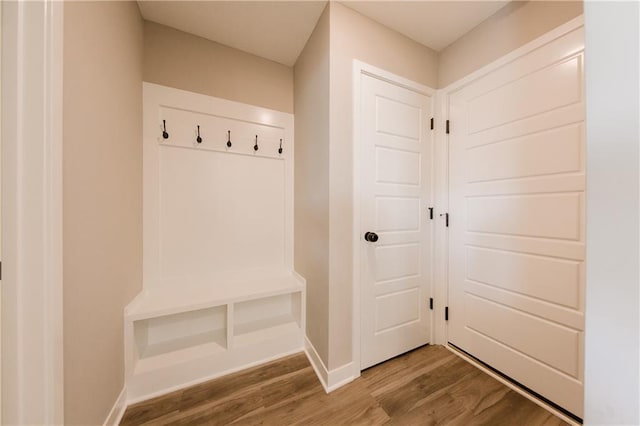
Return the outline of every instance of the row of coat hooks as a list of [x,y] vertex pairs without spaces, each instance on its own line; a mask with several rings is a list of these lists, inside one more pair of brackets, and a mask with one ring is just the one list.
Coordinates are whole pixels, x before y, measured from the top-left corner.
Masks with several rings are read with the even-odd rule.
[[[166,128],[166,120],[163,120],[163,130],[162,135],[163,139],[169,139],[169,134]],[[197,132],[196,143],[200,144],[204,141],[200,135],[200,125],[197,125]],[[232,146],[231,136],[231,132],[232,131],[228,130],[227,140],[226,144],[227,148],[231,148]],[[258,134],[255,137],[255,142],[253,148],[256,153],[259,150],[258,139]],[[282,137],[279,144],[278,155],[283,153],[282,141]]]

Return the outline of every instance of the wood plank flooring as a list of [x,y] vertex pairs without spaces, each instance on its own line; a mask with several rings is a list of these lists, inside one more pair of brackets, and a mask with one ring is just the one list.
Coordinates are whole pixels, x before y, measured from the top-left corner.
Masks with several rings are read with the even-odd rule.
[[364,371],[359,379],[329,394],[325,393],[305,355],[301,353],[257,367],[220,378],[128,407],[122,420],[121,425],[278,425],[553,425],[566,425],[566,423],[440,346],[425,346]]

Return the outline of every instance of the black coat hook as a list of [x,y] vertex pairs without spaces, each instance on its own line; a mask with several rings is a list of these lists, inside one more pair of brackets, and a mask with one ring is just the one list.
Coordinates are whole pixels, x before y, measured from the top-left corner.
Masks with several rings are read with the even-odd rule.
[[258,141],[258,135],[256,135],[255,143],[254,148],[253,146],[254,151],[258,151],[259,150]]
[[282,154],[283,150],[282,145],[282,139],[280,139],[280,145],[278,151],[279,154]]
[[228,131],[228,140],[226,144],[226,145],[229,149],[232,145],[231,139],[230,136],[231,131],[229,129]]
[[200,127],[201,126],[197,125],[197,135],[196,142],[198,143],[202,143],[202,139],[200,135]]
[[169,137],[169,135],[166,130],[166,122],[167,121],[163,120],[163,131],[162,135],[164,139],[168,139]]

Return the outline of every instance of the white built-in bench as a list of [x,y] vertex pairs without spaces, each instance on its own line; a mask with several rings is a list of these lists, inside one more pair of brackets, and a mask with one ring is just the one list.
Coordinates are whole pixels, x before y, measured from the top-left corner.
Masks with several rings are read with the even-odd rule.
[[305,281],[295,273],[264,271],[251,276],[229,278],[209,283],[185,283],[177,290],[172,286],[144,291],[125,310],[125,331],[128,399],[133,402],[193,384],[292,353],[302,350],[305,312]]

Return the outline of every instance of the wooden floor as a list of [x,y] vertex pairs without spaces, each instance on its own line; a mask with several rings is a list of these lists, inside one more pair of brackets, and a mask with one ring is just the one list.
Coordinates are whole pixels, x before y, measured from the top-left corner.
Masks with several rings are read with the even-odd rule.
[[325,393],[304,354],[298,354],[274,362],[217,379],[129,407],[124,415],[121,425],[153,424],[212,425],[240,424],[245,425],[432,425],[564,425],[562,421],[453,354],[442,346],[426,346],[364,371],[359,379],[329,394]]

